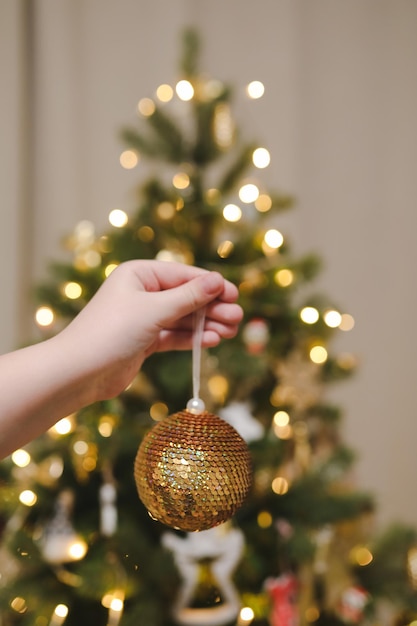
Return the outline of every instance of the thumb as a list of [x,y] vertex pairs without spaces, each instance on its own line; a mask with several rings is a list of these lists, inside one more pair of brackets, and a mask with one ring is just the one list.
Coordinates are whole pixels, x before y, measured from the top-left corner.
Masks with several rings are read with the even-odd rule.
[[190,314],[214,300],[224,291],[224,280],[221,274],[214,272],[207,272],[189,281],[171,289],[159,292],[158,296],[163,300],[163,306],[161,301],[160,320],[163,323],[171,322]]

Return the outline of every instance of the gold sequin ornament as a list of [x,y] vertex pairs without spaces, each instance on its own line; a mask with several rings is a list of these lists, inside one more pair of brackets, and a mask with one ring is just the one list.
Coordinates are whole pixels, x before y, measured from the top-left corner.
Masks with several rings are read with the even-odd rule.
[[178,412],[157,423],[147,434],[140,445],[135,461],[134,474],[139,496],[153,518],[171,527],[189,532],[205,530],[216,526],[230,519],[241,506],[250,489],[252,477],[250,453],[245,442],[232,426],[216,415],[203,410],[198,413],[195,408]]

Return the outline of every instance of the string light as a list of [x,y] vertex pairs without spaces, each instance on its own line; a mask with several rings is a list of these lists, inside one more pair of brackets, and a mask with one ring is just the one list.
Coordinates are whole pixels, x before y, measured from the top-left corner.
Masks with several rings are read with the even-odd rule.
[[242,607],[239,614],[238,619],[237,626],[248,626],[253,620],[255,616],[253,609],[249,607]]
[[22,449],[18,449],[12,453],[11,458],[14,464],[19,467],[22,468],[26,467],[30,464],[31,460],[31,456],[30,455],[27,451]]
[[224,219],[230,222],[236,222],[240,220],[242,216],[242,211],[239,206],[238,206],[234,204],[228,204],[224,207],[223,211],[223,215]]
[[132,150],[126,150],[121,153],[119,160],[120,164],[124,169],[129,170],[134,169],[137,165],[139,161],[139,156],[137,152]]
[[255,184],[251,183],[247,183],[242,186],[239,190],[239,197],[241,201],[248,204],[256,201],[259,196],[259,189]]
[[270,210],[272,206],[272,201],[271,197],[267,194],[260,194],[254,203],[257,210],[262,213],[266,212]]
[[113,209],[109,214],[108,219],[111,225],[117,228],[121,228],[125,226],[128,222],[128,216],[125,211],[124,211],[120,209]]
[[322,364],[327,361],[328,355],[327,351],[324,346],[318,345],[312,347],[309,354],[311,361],[317,364]]
[[114,263],[109,263],[104,269],[104,274],[106,278],[118,267],[118,263],[112,262]]
[[252,159],[254,166],[259,169],[263,169],[267,167],[270,163],[270,155],[269,151],[265,148],[260,147],[260,148],[255,149],[252,155]]
[[283,495],[287,493],[289,489],[289,484],[287,480],[287,479],[282,476],[277,476],[272,482],[271,487],[273,492],[278,495]]
[[48,626],[61,626],[64,622],[68,614],[69,610],[67,605],[63,604],[58,604],[55,608]]
[[266,245],[270,248],[274,250],[279,248],[282,246],[284,239],[282,234],[278,230],[274,229],[270,229],[265,233],[264,237],[264,241]]
[[65,283],[62,290],[64,294],[68,299],[72,299],[74,300],[80,298],[82,294],[82,287],[79,283],[71,281],[66,283]]
[[174,92],[173,88],[170,85],[166,84],[162,84],[157,88],[156,93],[156,95],[159,100],[164,103],[168,102],[173,98]]
[[334,310],[329,310],[324,312],[323,318],[327,326],[331,328],[335,328],[339,327],[341,322],[342,322],[342,317],[340,313],[338,311]]
[[52,325],[54,321],[55,317],[54,312],[49,306],[40,306],[35,313],[35,320],[38,325],[42,327],[47,327]]
[[137,107],[138,113],[145,117],[150,117],[154,113],[156,108],[155,104],[153,100],[149,98],[142,98],[138,103]]
[[264,94],[265,90],[265,88],[262,82],[257,80],[253,81],[252,81],[247,85],[246,90],[246,92],[249,98],[253,99],[257,99],[261,98]]
[[290,270],[285,268],[277,271],[274,276],[274,280],[279,286],[283,287],[287,287],[291,285],[293,283],[294,279],[294,273]]
[[226,241],[221,242],[218,247],[217,249],[217,253],[219,257],[224,259],[229,257],[232,252],[233,252],[234,246],[233,242],[229,240],[224,240]]
[[307,306],[302,309],[299,314],[302,321],[307,324],[313,324],[317,322],[319,318],[319,313],[317,309],[315,307]]
[[60,420],[53,426],[47,431],[51,434],[60,435],[60,436],[69,434],[73,430],[74,426],[73,419],[71,415]]
[[274,424],[279,427],[284,427],[288,425],[290,420],[289,414],[285,411],[281,410],[282,411],[277,411],[274,415],[273,420]]
[[22,614],[26,612],[28,608],[25,599],[21,597],[18,596],[16,597],[10,601],[10,605],[12,609],[16,612],[20,614]]
[[176,84],[175,88],[177,95],[180,99],[184,101],[188,101],[192,99],[194,95],[194,89],[192,85],[189,81],[185,80],[181,80]]
[[341,321],[339,325],[339,329],[343,331],[348,331],[352,330],[355,324],[354,318],[349,314],[342,314],[341,319]]
[[19,495],[19,501],[26,506],[31,507],[35,505],[37,501],[37,496],[32,490],[28,489],[22,491]]
[[261,528],[267,528],[271,526],[273,521],[273,519],[271,513],[267,511],[261,511],[258,513],[257,520],[258,526]]
[[180,173],[175,174],[172,180],[173,185],[176,189],[183,190],[190,186],[190,179],[187,173],[183,172],[178,172]]
[[168,407],[165,403],[161,402],[156,402],[151,406],[150,411],[150,415],[152,419],[156,421],[160,421],[164,419],[168,416],[169,411]]

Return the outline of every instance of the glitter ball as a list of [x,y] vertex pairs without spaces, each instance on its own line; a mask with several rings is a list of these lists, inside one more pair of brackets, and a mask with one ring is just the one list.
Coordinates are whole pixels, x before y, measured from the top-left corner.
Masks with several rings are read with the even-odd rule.
[[171,527],[189,532],[203,530],[219,525],[232,517],[244,502],[252,483],[251,457],[246,443],[233,427],[219,417],[206,411],[197,415],[185,410],[174,414],[159,422],[147,433],[140,446],[135,461],[134,474],[139,496],[152,517]]

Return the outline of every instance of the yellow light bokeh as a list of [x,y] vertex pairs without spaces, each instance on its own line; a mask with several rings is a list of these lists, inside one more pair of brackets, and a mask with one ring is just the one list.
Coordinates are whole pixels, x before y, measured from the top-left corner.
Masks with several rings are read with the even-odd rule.
[[277,494],[278,495],[283,495],[287,493],[289,489],[289,484],[287,480],[287,479],[282,476],[277,476],[272,482],[271,487],[273,492]]
[[218,247],[217,249],[217,253],[219,257],[224,259],[229,257],[232,252],[233,252],[234,246],[233,242],[229,240],[224,240],[226,241],[221,242]]
[[307,324],[313,324],[317,322],[319,318],[319,314],[318,310],[314,307],[310,306],[306,306],[301,310],[299,314],[302,321]]
[[179,98],[184,101],[188,101],[192,99],[194,95],[194,89],[191,83],[187,80],[181,80],[175,85],[175,90]]
[[86,542],[81,539],[77,539],[69,546],[68,553],[72,560],[81,560],[86,555],[87,551],[87,546]]
[[224,207],[223,212],[223,216],[226,221],[232,222],[236,222],[240,220],[242,216],[242,211],[239,206],[238,206],[234,204],[228,204]]
[[124,169],[129,170],[134,169],[137,165],[139,161],[139,156],[137,152],[133,150],[126,150],[121,153],[119,160],[120,164]]
[[152,99],[148,98],[143,98],[138,102],[137,109],[138,111],[142,116],[147,117],[152,116],[155,111],[156,107],[154,102]]
[[276,229],[269,229],[264,236],[264,241],[268,247],[275,250],[282,246],[284,239],[282,234]]
[[286,411],[280,410],[275,413],[273,419],[274,424],[279,427],[283,427],[288,425],[290,421],[290,417],[288,413]]
[[242,607],[239,614],[239,624],[242,626],[247,624],[249,625],[253,620],[255,616],[255,614],[252,608],[248,607]]
[[104,269],[104,274],[106,278],[117,268],[119,264],[115,262],[111,263],[109,263]]
[[30,507],[35,505],[37,501],[37,496],[32,490],[28,489],[22,491],[19,495],[19,501],[26,506]]
[[149,226],[145,225],[145,226],[140,227],[137,232],[137,237],[142,241],[146,243],[147,243],[153,240],[155,236],[155,233],[153,229]]
[[342,321],[342,317],[340,313],[338,311],[331,309],[333,310],[328,310],[324,312],[323,318],[327,326],[331,328],[335,328],[339,327]]
[[269,151],[265,148],[260,147],[260,148],[255,149],[252,156],[252,160],[255,167],[259,169],[263,169],[267,167],[270,163],[270,155]]
[[339,325],[339,329],[343,331],[348,331],[352,330],[355,324],[355,322],[353,316],[345,313],[346,314],[342,314],[341,318],[341,322]]
[[328,355],[327,351],[325,347],[320,345],[317,345],[312,347],[309,354],[310,356],[311,361],[317,364],[322,364],[327,361]]
[[272,206],[272,201],[271,197],[267,194],[263,193],[258,196],[254,203],[257,210],[262,213],[266,212],[270,210]]
[[190,184],[190,178],[187,173],[183,172],[179,172],[173,176],[172,183],[175,188],[181,190],[188,188]]
[[247,85],[246,90],[247,95],[252,99],[257,99],[261,98],[264,94],[265,90],[265,88],[262,82],[257,80],[253,81],[252,81]]
[[40,306],[36,311],[35,315],[35,319],[37,324],[42,327],[47,327],[53,324],[55,317],[53,310],[48,306]]
[[80,298],[82,294],[82,287],[79,283],[71,281],[66,283],[65,283],[63,287],[63,292],[65,296],[69,299],[75,299],[73,300]]
[[279,286],[283,287],[287,287],[291,285],[293,283],[294,279],[294,275],[293,271],[285,268],[284,268],[277,271],[274,276],[274,280]]
[[72,431],[74,426],[73,421],[70,417],[65,417],[60,420],[53,426],[48,431],[59,435],[64,435],[68,434]]
[[155,402],[150,408],[150,415],[152,419],[156,421],[160,421],[164,419],[168,416],[169,411],[168,407],[165,403],[161,402]]
[[54,614],[57,616],[61,618],[65,618],[68,614],[69,610],[67,605],[63,604],[59,604],[55,607]]
[[353,548],[350,553],[350,557],[352,562],[362,567],[364,567],[368,565],[372,562],[373,558],[372,552],[365,546],[360,545]]
[[268,511],[260,511],[257,517],[257,522],[259,527],[262,528],[267,528],[271,526],[273,522],[273,518],[270,512]]
[[251,203],[256,201],[259,196],[259,188],[253,183],[246,183],[240,188],[238,194],[241,201],[247,204]]
[[174,92],[173,88],[168,84],[162,84],[157,88],[156,93],[156,95],[159,100],[164,103],[168,102],[173,98]]
[[21,449],[18,449],[13,452],[11,456],[13,463],[19,467],[23,468],[28,466],[29,465],[31,461],[31,457],[29,453],[25,450]]
[[109,214],[108,219],[111,225],[117,228],[121,228],[125,226],[128,222],[128,216],[126,212],[120,209],[113,209]]
[[13,610],[18,613],[22,614],[26,612],[27,610],[27,605],[25,599],[21,597],[17,596],[10,601],[10,605]]

